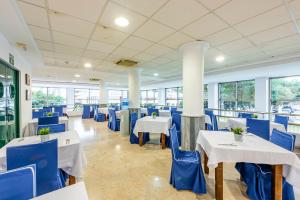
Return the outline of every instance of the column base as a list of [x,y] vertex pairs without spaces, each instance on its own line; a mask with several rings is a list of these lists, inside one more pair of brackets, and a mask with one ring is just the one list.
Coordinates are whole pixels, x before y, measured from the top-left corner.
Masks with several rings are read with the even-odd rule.
[[194,151],[196,148],[196,142],[199,131],[200,130],[204,130],[205,128],[205,115],[197,117],[187,116],[182,115],[181,120],[181,129],[182,133],[181,138],[181,146],[183,150],[190,150]]

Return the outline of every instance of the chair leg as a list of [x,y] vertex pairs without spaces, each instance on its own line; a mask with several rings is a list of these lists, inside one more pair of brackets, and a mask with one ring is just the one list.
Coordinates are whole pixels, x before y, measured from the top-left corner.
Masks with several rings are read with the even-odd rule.
[[282,165],[276,165],[272,166],[272,199],[275,200],[282,200]]
[[140,132],[138,133],[139,137],[139,146],[142,146],[143,144],[143,132]]
[[69,185],[72,185],[76,183],[76,178],[75,177],[70,175],[69,178]]
[[223,163],[218,163],[217,169],[216,167],[215,170],[215,196],[216,200],[223,200]]
[[165,149],[166,147],[166,136],[163,132],[161,135],[162,140],[161,138],[162,142],[161,140],[162,149]]
[[208,158],[206,153],[204,151],[204,170],[205,174],[209,174],[209,169],[207,165],[208,161]]

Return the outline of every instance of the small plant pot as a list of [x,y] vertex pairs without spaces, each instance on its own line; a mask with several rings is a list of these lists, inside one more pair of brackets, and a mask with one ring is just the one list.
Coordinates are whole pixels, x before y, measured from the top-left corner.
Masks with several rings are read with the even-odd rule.
[[41,141],[41,142],[45,142],[49,140],[49,134],[45,135],[40,135]]
[[156,119],[156,115],[152,115],[152,118],[155,119]]
[[237,142],[243,142],[243,135],[234,134],[234,140]]

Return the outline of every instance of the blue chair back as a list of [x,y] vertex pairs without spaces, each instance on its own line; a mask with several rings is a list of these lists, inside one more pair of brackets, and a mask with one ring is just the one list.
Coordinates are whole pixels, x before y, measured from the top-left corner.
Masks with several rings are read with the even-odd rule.
[[285,129],[287,130],[289,119],[289,117],[287,116],[275,115],[275,119],[274,122],[277,123],[284,125]]
[[169,131],[171,139],[171,146],[173,158],[176,159],[179,157],[180,150],[179,149],[179,143],[177,133],[176,127],[174,124],[170,129]]
[[41,111],[33,111],[32,114],[32,119],[37,118],[43,117],[43,113],[45,112]]
[[53,112],[52,108],[54,107],[51,106],[45,106],[44,108],[43,106],[43,111],[46,112]]
[[207,110],[206,108],[205,112],[206,113],[204,114],[209,116],[212,123],[213,124],[207,124],[207,130],[214,130],[214,114],[212,110]]
[[174,113],[178,114],[182,114],[182,111],[176,111],[178,110],[174,111],[173,110],[172,114],[176,114]]
[[253,114],[251,113],[238,113],[238,117],[240,118],[244,118],[249,119],[253,118]]
[[54,108],[54,112],[56,112],[60,115],[58,116],[63,116],[63,106],[55,106]]
[[270,142],[271,142],[286,149],[290,151],[293,151],[294,149],[294,137],[290,134],[283,132],[280,131],[276,129],[273,129],[272,134],[270,138]]
[[[57,112],[51,112],[52,114],[52,116],[59,116],[59,113]],[[48,117],[48,114],[47,116],[48,112],[44,112],[43,115],[43,117]]]
[[134,112],[130,114],[130,126],[131,134],[135,134],[133,133],[135,126],[136,122],[138,118],[138,117],[137,113]]
[[171,109],[167,106],[163,107],[163,110],[169,110]]
[[159,110],[154,108],[147,108],[148,116],[151,116],[153,112],[156,112],[157,116],[159,116]]
[[55,190],[62,187],[62,185],[57,185],[58,175],[58,144],[57,139],[41,143],[21,146],[12,147],[8,147],[6,151],[7,157],[7,169],[9,170],[33,164],[37,165],[36,166],[36,177],[37,194],[38,196]]
[[246,121],[247,119],[246,125],[248,128],[247,127],[247,132],[252,133],[266,140],[269,140],[270,136],[270,124],[269,120],[253,119],[248,119],[247,117]]
[[59,117],[57,116],[54,116],[50,117],[44,117],[38,118],[38,125],[42,125],[53,124],[58,124],[59,122]]
[[83,112],[82,117],[83,119],[87,119],[90,118],[90,105],[83,105]]
[[28,166],[11,170],[7,171],[3,173],[0,173],[0,195],[1,193],[0,199],[19,200],[24,200],[31,199],[36,196],[36,172],[35,165],[30,165]]
[[54,133],[65,132],[65,124],[50,124],[48,125],[38,125],[37,133],[39,133],[40,129],[45,128],[49,128],[50,133]]
[[176,130],[181,131],[181,114],[177,113],[173,113],[172,116],[172,124],[175,125],[176,129]]

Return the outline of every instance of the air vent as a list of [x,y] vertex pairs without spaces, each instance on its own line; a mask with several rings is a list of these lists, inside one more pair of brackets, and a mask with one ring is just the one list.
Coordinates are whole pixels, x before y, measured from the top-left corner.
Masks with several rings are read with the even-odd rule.
[[126,59],[122,59],[118,61],[114,64],[125,66],[127,67],[131,67],[137,65],[138,62],[131,60]]
[[95,82],[97,81],[98,82],[101,80],[98,78],[91,78],[88,80]]

